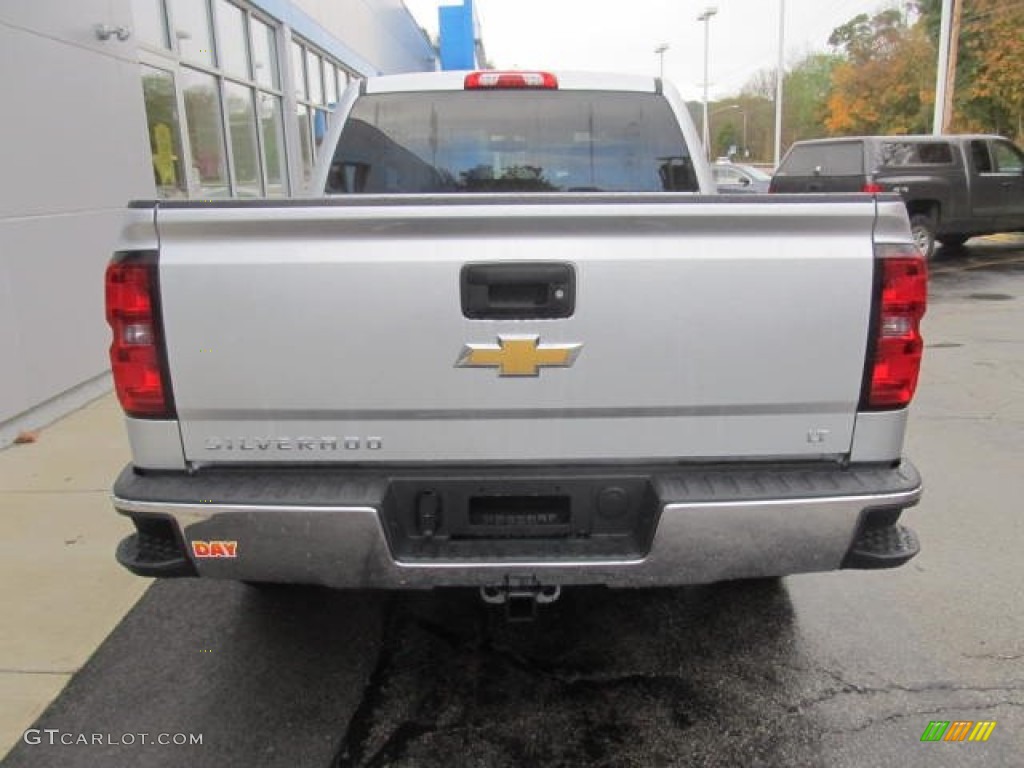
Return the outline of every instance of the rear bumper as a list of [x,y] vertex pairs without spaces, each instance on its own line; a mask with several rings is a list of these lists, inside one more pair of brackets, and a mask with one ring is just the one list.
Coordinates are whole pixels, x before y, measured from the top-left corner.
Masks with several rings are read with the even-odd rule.
[[[241,580],[319,584],[342,588],[426,588],[442,586],[485,586],[523,577],[554,585],[597,584],[620,587],[681,585],[868,566],[848,555],[866,528],[892,523],[900,510],[919,502],[922,479],[907,460],[897,467],[771,466],[563,468],[459,471],[455,479],[425,471],[387,473],[332,469],[222,470],[197,474],[139,474],[128,466],[117,480],[113,494],[114,508],[133,519],[139,531],[120,545],[117,559],[133,572],[149,576],[198,576]],[[441,488],[442,497],[469,484],[523,494],[524,489],[573,487],[573,508],[621,483],[624,476],[645,483],[637,521],[618,546],[600,529],[598,504],[549,540],[543,530],[511,538],[506,524],[496,537],[474,536],[458,542],[404,534],[395,508],[395,488],[408,483]]]

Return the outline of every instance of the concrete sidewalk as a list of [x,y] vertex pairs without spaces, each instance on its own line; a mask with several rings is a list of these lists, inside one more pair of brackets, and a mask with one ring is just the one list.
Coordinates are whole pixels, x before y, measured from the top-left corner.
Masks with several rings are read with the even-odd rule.
[[0,452],[0,632],[0,759],[57,695],[149,586],[149,580],[134,577],[115,563],[113,551],[122,537],[134,530],[128,520],[115,513],[109,501],[109,488],[115,476],[130,458],[117,401],[111,393],[41,431],[36,443],[12,446]]

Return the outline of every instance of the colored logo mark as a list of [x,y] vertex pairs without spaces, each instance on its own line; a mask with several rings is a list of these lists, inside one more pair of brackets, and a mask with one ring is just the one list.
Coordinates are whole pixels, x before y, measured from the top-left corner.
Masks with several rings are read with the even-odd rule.
[[580,343],[560,344],[541,344],[538,335],[499,335],[497,344],[466,344],[463,349],[456,363],[456,367],[486,367],[497,368],[501,377],[538,377],[541,367],[571,367],[582,347]]
[[935,742],[939,741],[954,742],[970,741],[975,742],[983,742],[989,739],[997,723],[993,721],[931,721],[926,728],[920,739],[923,742]]
[[195,540],[191,542],[194,557],[199,558],[237,558],[237,541],[203,541]]

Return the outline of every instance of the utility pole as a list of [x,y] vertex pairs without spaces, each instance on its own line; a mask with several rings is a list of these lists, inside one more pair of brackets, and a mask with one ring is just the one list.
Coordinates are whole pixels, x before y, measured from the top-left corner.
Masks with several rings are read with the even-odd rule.
[[704,22],[704,60],[703,105],[703,121],[702,138],[706,157],[710,160],[709,116],[708,111],[709,51],[709,19],[717,13],[717,8],[708,6],[696,20]]
[[941,129],[942,133],[949,133],[954,115],[954,96],[957,66],[963,4],[963,0],[952,0],[953,7],[951,31],[949,45],[949,61],[947,66],[946,77],[944,111]]
[[774,154],[774,167],[778,168],[781,158],[782,134],[783,88],[784,72],[784,43],[785,21],[785,0],[779,0],[778,57],[776,71],[775,135]]
[[935,102],[932,131],[933,135],[940,135],[945,124],[946,88],[948,78],[950,53],[950,25],[952,5],[953,0],[942,0],[938,64],[937,68]]

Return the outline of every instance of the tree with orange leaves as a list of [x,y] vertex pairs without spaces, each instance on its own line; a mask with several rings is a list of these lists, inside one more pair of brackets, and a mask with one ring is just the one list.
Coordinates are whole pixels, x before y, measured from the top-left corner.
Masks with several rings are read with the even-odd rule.
[[1024,3],[1019,0],[972,0],[962,9],[962,24],[954,103],[954,130],[998,133],[1024,140]]
[[[835,30],[828,43],[844,58],[833,72],[832,88],[827,103],[826,127],[832,135],[913,133],[930,131],[932,126],[941,0],[920,0],[911,4],[913,24],[895,10],[886,10],[874,16],[860,15]],[[963,3],[952,126],[953,131],[997,133],[1024,140],[1024,4],[1021,0],[957,0]]]
[[843,55],[843,61],[833,70],[832,89],[827,101],[825,125],[831,135],[919,133],[929,130],[934,102],[934,48],[923,25],[908,25],[898,10],[890,9],[871,17],[861,14],[835,30],[828,43]]

